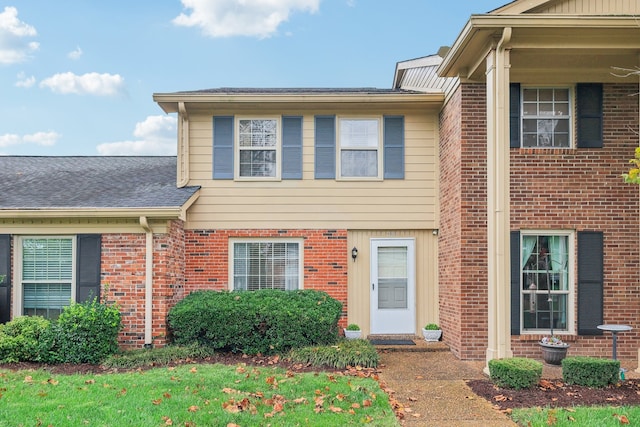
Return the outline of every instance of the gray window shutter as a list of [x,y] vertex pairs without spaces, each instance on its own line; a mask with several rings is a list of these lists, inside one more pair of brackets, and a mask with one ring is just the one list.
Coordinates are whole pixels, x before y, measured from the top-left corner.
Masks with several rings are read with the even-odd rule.
[[519,83],[510,83],[510,148],[521,148],[520,134],[521,110],[520,102],[521,92]]
[[404,116],[384,116],[384,139],[383,143],[384,153],[384,179],[404,179],[404,160],[405,156],[404,149]]
[[335,116],[315,116],[315,179],[335,179],[336,175],[336,131]]
[[76,294],[76,302],[83,302],[92,300],[94,298],[100,299],[101,261],[101,235],[87,234],[77,236]]
[[5,323],[10,320],[11,286],[11,235],[2,234],[0,237],[0,277],[4,276],[4,279],[0,280],[0,323]]
[[282,119],[282,179],[302,179],[302,166],[303,158],[302,153],[303,149],[302,126],[303,118],[300,116],[284,116]]
[[578,335],[602,335],[602,331],[596,328],[603,323],[603,300],[604,296],[603,287],[604,278],[603,271],[604,262],[603,251],[603,232],[578,232],[578,253],[577,257],[578,265]]
[[233,168],[234,166],[233,145],[234,139],[233,132],[234,120],[234,116],[218,116],[213,118],[213,179],[234,179],[234,173]]
[[577,142],[578,148],[603,148],[603,88],[602,84],[594,83],[583,83],[577,85],[577,124],[578,128],[577,137]]
[[511,231],[510,236],[510,241],[511,289],[511,335],[520,335],[520,276],[521,272],[520,267],[520,231]]

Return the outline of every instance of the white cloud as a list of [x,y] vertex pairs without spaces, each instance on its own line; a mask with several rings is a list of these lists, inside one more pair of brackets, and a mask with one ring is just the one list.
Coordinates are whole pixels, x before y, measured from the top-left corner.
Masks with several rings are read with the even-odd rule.
[[15,84],[16,87],[30,88],[31,87],[35,84],[36,80],[34,76],[27,76],[24,72],[20,72],[17,76],[17,80]]
[[177,119],[172,116],[148,116],[145,120],[136,124],[133,134],[137,139],[136,140],[104,143],[97,146],[98,153],[102,155],[175,155],[177,148]]
[[73,60],[75,60],[79,59],[82,55],[83,53],[82,49],[78,46],[75,50],[72,51],[67,54],[67,57]]
[[296,11],[306,11],[313,13],[317,11],[321,0],[181,0],[185,9],[190,9],[190,13],[182,13],[173,20],[174,25],[201,28],[204,34],[211,37],[252,36],[262,38],[267,38],[274,34],[281,23],[287,21],[291,12]]
[[29,41],[28,38],[36,37],[37,33],[36,29],[32,26],[23,22],[18,19],[18,10],[14,7],[7,6],[0,14],[0,64],[12,64],[22,62],[29,58],[30,54],[39,48],[39,43],[33,41]]
[[124,82],[124,78],[117,74],[107,74],[89,73],[82,75],[77,75],[71,72],[59,73],[45,79],[40,83],[40,87],[49,87],[53,92],[63,94],[78,94],[82,95],[87,94],[101,96],[113,96],[124,93],[125,87]]
[[0,135],[0,147],[4,148],[15,145],[28,144],[33,144],[41,146],[53,146],[60,139],[62,135],[53,131],[49,131],[47,132],[38,132],[31,134],[22,135],[12,134],[8,134]]

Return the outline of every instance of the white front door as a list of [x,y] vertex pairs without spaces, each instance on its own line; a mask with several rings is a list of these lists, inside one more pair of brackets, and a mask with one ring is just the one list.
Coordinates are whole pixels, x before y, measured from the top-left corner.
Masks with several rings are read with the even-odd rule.
[[371,334],[415,334],[415,241],[411,239],[371,239]]

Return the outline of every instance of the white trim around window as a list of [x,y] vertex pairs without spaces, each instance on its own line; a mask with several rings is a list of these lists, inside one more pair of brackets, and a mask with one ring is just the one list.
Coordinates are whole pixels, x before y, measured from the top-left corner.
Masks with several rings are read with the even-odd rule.
[[381,116],[372,116],[360,117],[345,116],[337,118],[337,147],[336,154],[337,180],[383,180],[383,129]]
[[[17,236],[14,242],[14,253],[13,268],[14,274],[12,304],[13,317],[31,314],[42,314],[41,312],[52,310],[53,318],[57,317],[56,312],[62,309],[55,306],[65,306],[76,299],[76,267],[77,259],[76,255],[77,241],[76,236],[62,235],[55,235],[35,236]],[[37,296],[32,294],[39,286],[58,287],[58,291],[51,289],[44,291],[57,293],[56,298],[60,301],[56,301],[51,304],[45,304],[36,312],[25,312],[25,301],[24,294],[26,285],[31,289],[31,302],[36,304]],[[30,259],[25,260],[26,245],[34,245],[52,243],[56,246],[56,241],[62,243],[64,247],[59,249],[57,254],[51,257],[47,257],[45,246],[35,248]],[[62,301],[63,295],[61,294],[66,286],[70,286],[69,293],[70,297],[69,301]],[[67,246],[70,242],[70,253]]]
[[285,290],[292,290],[303,289],[304,243],[303,238],[230,238],[228,252],[229,263],[228,276],[229,290],[235,290],[280,289]]
[[573,148],[575,122],[574,101],[575,91],[573,86],[544,86],[522,85],[521,90],[521,98],[520,103],[521,115],[520,134],[521,147],[546,149],[553,148]]
[[[576,251],[575,232],[571,230],[522,230],[520,236],[520,257],[519,261],[520,271],[520,329],[522,335],[533,334],[550,334],[548,296],[550,283],[552,297],[556,303],[554,309],[555,320],[554,325],[554,335],[575,335],[576,316],[575,311],[576,280],[574,274],[576,262]],[[548,275],[546,262],[550,263]],[[556,307],[562,302],[563,307]]]
[[234,163],[235,179],[243,181],[279,181],[281,177],[282,120],[280,116],[237,116],[234,122]]

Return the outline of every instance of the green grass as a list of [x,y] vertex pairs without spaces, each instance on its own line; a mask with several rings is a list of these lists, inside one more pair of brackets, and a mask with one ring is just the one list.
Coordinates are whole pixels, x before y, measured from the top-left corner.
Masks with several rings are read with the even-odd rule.
[[544,426],[565,427],[563,426],[598,427],[618,427],[622,425],[640,425],[640,407],[635,406],[631,407],[579,407],[562,409],[538,408],[514,409],[511,416],[518,425],[531,427]]
[[124,426],[226,426],[229,422],[241,426],[339,426],[368,424],[378,426],[398,426],[397,422],[386,395],[374,379],[323,373],[293,373],[277,368],[257,368],[249,366],[205,365],[189,364],[171,368],[159,368],[134,372],[96,375],[52,375],[45,371],[12,371],[0,370],[0,426]]

